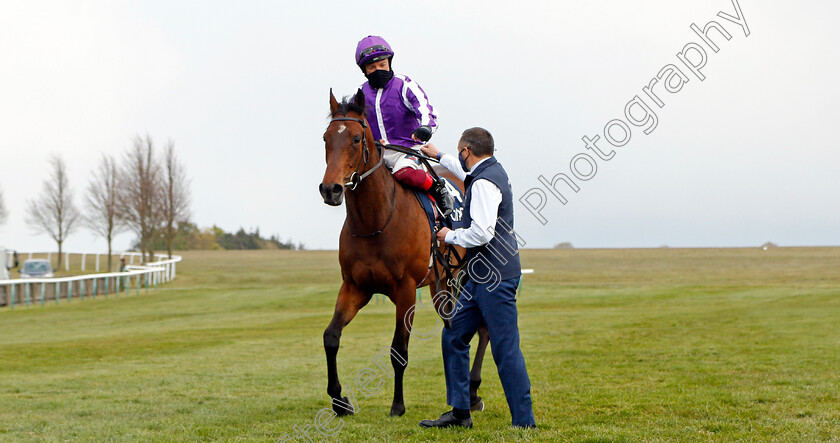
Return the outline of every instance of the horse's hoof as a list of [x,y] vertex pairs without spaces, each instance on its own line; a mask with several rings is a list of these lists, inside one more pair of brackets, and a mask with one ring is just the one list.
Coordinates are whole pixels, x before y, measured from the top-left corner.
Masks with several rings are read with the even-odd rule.
[[404,405],[393,405],[389,415],[391,417],[398,417],[403,416],[405,412],[405,408]]
[[475,403],[471,405],[470,410],[472,412],[479,412],[483,411],[485,406],[483,401],[480,396],[479,398],[478,396],[478,401]]
[[333,399],[332,402],[333,409],[338,416],[342,416],[353,415],[355,412],[352,407],[352,406],[347,397],[342,397],[339,404],[338,399]]

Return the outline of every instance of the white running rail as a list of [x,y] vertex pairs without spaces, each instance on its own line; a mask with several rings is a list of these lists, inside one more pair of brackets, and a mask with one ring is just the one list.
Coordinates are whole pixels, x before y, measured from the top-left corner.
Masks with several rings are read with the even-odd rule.
[[[74,295],[82,301],[86,296],[96,298],[97,295],[118,295],[133,289],[138,293],[141,287],[150,288],[168,282],[176,277],[176,264],[183,260],[179,255],[169,259],[167,255],[155,254],[156,261],[135,265],[134,261],[141,263],[143,257],[141,253],[133,252],[124,252],[112,255],[126,258],[129,263],[125,267],[123,272],[100,273],[100,255],[107,258],[108,254],[82,253],[65,253],[65,269],[70,270],[70,256],[81,255],[81,270],[85,271],[87,258],[93,256],[95,260],[95,273],[61,278],[32,278],[0,280],[0,306],[9,306],[12,310],[16,306],[24,305],[28,306],[32,303],[45,304],[47,300],[57,303],[61,298],[71,302]],[[51,260],[52,253],[27,252],[18,254],[20,260],[33,257],[33,255],[44,256]],[[11,255],[8,262],[12,262]]]

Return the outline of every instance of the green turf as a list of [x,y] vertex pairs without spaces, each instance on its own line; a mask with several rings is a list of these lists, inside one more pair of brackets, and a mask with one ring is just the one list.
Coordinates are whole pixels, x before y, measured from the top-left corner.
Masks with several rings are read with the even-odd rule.
[[[402,418],[388,418],[393,384],[368,397],[358,392],[359,414],[343,419],[337,441],[512,441],[722,441],[745,440],[808,441],[840,439],[840,248],[781,248],[764,251],[757,249],[523,250],[523,266],[537,271],[526,276],[519,303],[522,346],[531,378],[537,430],[513,429],[493,361],[488,355],[481,392],[488,408],[475,416],[473,430],[430,430],[417,427],[418,420],[435,417],[446,409],[439,337],[411,341],[405,391],[407,412]],[[274,441],[312,423],[319,410],[328,406],[322,332],[329,321],[340,280],[336,252],[278,251],[185,253],[176,280],[157,291],[53,305],[0,310],[0,441]],[[354,386],[353,378],[392,340],[394,305],[373,301],[344,331],[338,365],[343,386]],[[418,309],[417,328],[430,328],[436,319],[430,309]]]

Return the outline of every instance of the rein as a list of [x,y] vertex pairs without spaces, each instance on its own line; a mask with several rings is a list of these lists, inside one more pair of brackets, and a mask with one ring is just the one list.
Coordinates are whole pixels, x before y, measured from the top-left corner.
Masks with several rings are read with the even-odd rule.
[[431,162],[440,163],[440,161],[434,158],[426,156],[419,152],[415,150],[407,148],[397,145],[387,144],[389,145],[382,145],[376,140],[376,144],[386,149],[395,151],[414,156],[422,160],[431,161]]
[[433,179],[436,182],[441,179],[429,162],[433,162],[440,163],[440,161],[434,158],[426,156],[414,150],[396,145],[389,144],[387,145],[381,145],[379,141],[374,142],[380,151],[382,148],[399,152],[414,156],[422,162]]

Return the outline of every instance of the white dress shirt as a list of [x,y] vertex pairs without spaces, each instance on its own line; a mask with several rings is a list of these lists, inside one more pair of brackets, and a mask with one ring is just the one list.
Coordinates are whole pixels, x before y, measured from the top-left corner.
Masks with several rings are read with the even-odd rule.
[[[447,232],[445,239],[446,243],[458,245],[467,248],[481,246],[490,242],[494,235],[490,228],[495,228],[498,215],[498,209],[502,199],[502,191],[492,182],[485,179],[478,179],[473,182],[471,186],[472,197],[469,210],[471,221],[469,228],[456,229]],[[457,158],[450,154],[443,154],[439,163],[455,174],[459,179],[464,180],[468,173],[463,171]],[[482,163],[490,157],[478,161],[470,170],[469,175]]]

